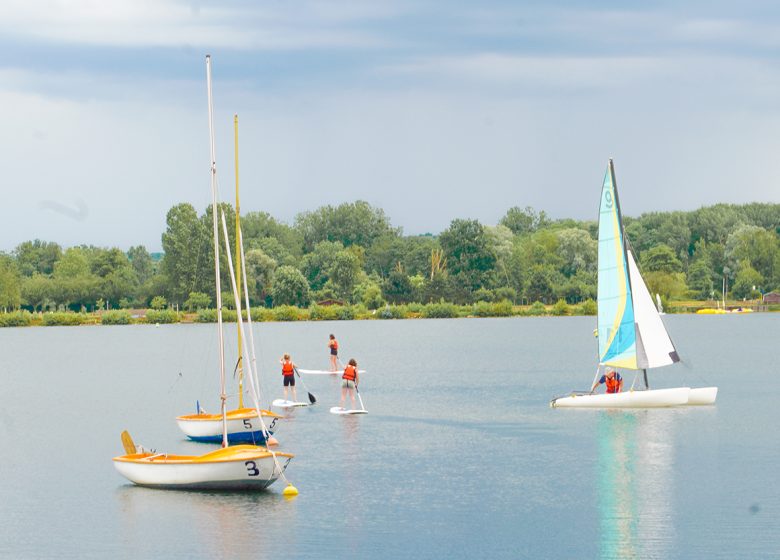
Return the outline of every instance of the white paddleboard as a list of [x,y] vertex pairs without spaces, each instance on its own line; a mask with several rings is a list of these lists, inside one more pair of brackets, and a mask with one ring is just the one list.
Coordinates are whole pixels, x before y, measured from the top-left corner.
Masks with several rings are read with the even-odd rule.
[[330,409],[330,413],[335,414],[345,415],[360,414],[368,414],[367,410],[361,409],[346,409],[342,407],[333,407]]
[[[298,372],[304,374],[327,375],[332,375],[343,374],[343,370],[332,371],[328,370],[313,370],[298,368]],[[358,373],[361,374],[366,373],[366,370],[358,370]]]
[[273,406],[281,408],[306,407],[310,405],[310,403],[306,402],[291,401],[282,399],[275,399],[272,403]]

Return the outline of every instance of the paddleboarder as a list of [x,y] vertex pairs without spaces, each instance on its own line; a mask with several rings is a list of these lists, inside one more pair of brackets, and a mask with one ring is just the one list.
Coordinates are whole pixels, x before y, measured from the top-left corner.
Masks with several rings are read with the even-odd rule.
[[357,360],[351,358],[342,375],[342,384],[340,405],[343,409],[347,394],[351,395],[352,409],[355,409],[355,391],[359,381]]
[[330,334],[327,346],[328,346],[330,353],[330,370],[334,372],[337,371],[338,349],[338,343],[334,335],[335,334]]
[[295,370],[297,366],[292,361],[290,355],[286,353],[280,360],[282,366],[282,370],[284,391],[284,399],[288,401],[288,386],[291,387],[293,401],[297,402],[297,398],[295,384]]
[[613,393],[618,393],[622,391],[623,383],[622,376],[614,370],[608,370],[597,382],[593,384],[591,391],[592,394],[599,384],[606,384],[606,393],[610,394]]

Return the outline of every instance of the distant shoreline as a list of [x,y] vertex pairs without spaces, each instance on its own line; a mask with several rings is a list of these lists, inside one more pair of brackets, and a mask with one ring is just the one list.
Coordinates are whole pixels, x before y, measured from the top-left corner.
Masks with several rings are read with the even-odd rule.
[[[291,306],[252,309],[253,322],[311,322],[357,320],[392,320],[415,319],[538,317],[596,316],[596,303],[589,300],[580,304],[568,304],[561,302],[551,305],[546,305],[539,302],[531,305],[513,305],[509,302],[490,303],[486,302],[461,306],[444,302],[424,305],[417,304],[389,306],[370,311],[362,306],[342,306],[299,308]],[[217,314],[215,309],[205,309],[194,312],[181,312],[169,309],[165,310],[113,310],[93,312],[32,312],[24,310],[0,313],[0,327],[77,326],[146,324],[150,325],[212,323],[217,323]],[[727,312],[704,302],[679,302],[683,305],[672,305],[669,314],[730,314],[780,311],[780,306],[748,302],[727,304]],[[223,322],[236,323],[236,312],[226,308],[223,312]],[[241,315],[246,319],[246,312]]]

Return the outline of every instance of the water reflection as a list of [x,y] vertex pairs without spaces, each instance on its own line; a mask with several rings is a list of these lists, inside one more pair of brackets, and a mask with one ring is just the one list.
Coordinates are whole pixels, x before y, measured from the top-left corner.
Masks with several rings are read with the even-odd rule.
[[[296,550],[295,533],[284,530],[295,525],[297,508],[294,501],[285,500],[280,494],[268,491],[255,493],[235,492],[206,492],[159,490],[124,485],[117,489],[121,541],[129,557],[161,553],[165,556],[175,549],[175,556],[182,556],[191,552],[195,557],[244,558],[264,559],[278,556],[280,551],[276,545],[265,538],[269,534],[285,534],[284,549]],[[149,536],[158,533],[165,534],[171,550],[148,549]]]
[[662,410],[640,410],[636,411],[603,411],[599,413],[597,425],[599,450],[598,461],[598,503],[602,559],[664,558],[669,556],[670,545],[676,538],[672,515],[672,489],[674,478],[672,469],[674,462],[672,411]]

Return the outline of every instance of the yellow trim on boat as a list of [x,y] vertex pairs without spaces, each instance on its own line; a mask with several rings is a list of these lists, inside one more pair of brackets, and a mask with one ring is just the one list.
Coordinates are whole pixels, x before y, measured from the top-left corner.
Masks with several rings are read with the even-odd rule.
[[[267,458],[273,454],[264,447],[248,445],[237,445],[222,448],[200,456],[176,455],[161,453],[148,453],[133,454],[114,457],[113,461],[139,463],[181,464],[196,463],[218,463]],[[293,454],[281,452],[274,453],[277,457],[294,458]]]
[[[257,418],[257,413],[255,408],[241,408],[225,412],[227,420],[250,418]],[[221,414],[210,414],[202,413],[200,414],[195,414],[183,415],[176,418],[177,420],[198,421],[210,421],[221,420],[222,418]],[[266,418],[281,418],[283,417],[268,410],[261,409],[262,416]]]

